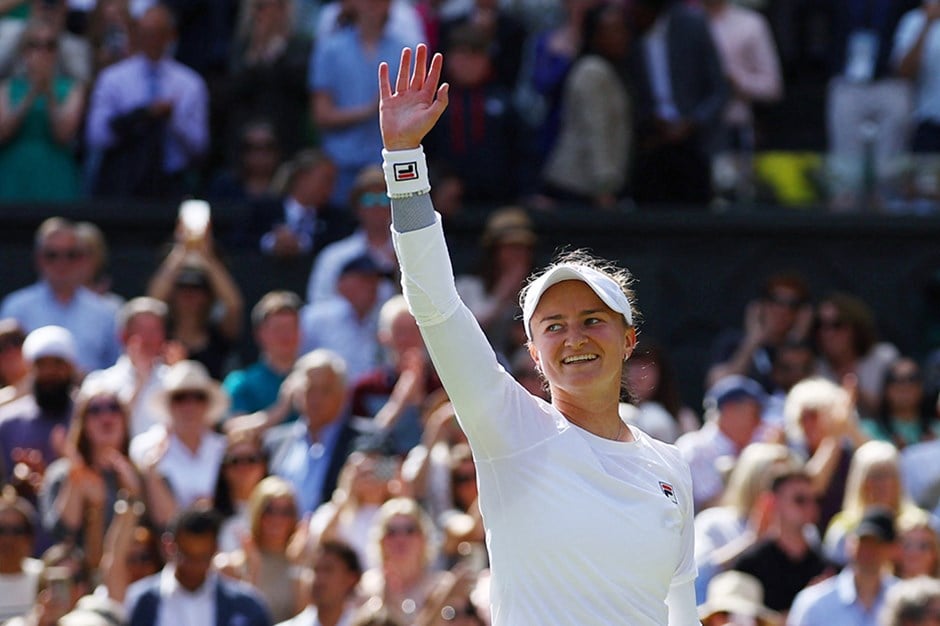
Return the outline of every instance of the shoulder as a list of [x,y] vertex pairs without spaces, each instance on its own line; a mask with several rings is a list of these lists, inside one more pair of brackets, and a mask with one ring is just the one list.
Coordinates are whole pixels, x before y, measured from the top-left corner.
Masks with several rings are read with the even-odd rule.
[[38,408],[33,395],[28,394],[5,405],[0,409],[0,430],[5,424],[20,420],[32,418],[36,413]]
[[830,600],[838,595],[838,575],[803,589],[795,596],[790,613],[794,624],[801,624],[803,619],[810,613],[827,612],[830,608]]
[[10,307],[22,306],[32,304],[41,299],[43,292],[39,283],[35,283],[9,293],[3,301],[3,308],[6,309]]

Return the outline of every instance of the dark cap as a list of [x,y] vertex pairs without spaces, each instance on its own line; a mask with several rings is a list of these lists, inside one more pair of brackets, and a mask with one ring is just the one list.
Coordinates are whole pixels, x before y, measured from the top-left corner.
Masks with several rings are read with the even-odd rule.
[[372,257],[366,253],[352,258],[347,261],[341,266],[340,276],[350,272],[355,272],[383,276],[387,273],[381,269]]
[[286,312],[298,313],[303,306],[303,302],[297,294],[291,291],[285,290],[275,290],[265,294],[252,309],[251,316],[252,324],[256,327],[265,321],[268,317],[277,313]]
[[761,384],[750,378],[739,375],[730,375],[720,379],[706,393],[704,405],[706,409],[720,409],[725,403],[746,400],[752,400],[763,406],[766,401],[766,394]]
[[187,265],[182,268],[178,274],[174,282],[175,286],[203,288],[202,289],[210,290],[210,285],[208,277],[205,271],[200,267],[192,265]]
[[883,542],[893,542],[896,538],[896,533],[894,517],[891,511],[883,507],[872,507],[866,510],[854,533],[858,537],[873,537],[878,539]]

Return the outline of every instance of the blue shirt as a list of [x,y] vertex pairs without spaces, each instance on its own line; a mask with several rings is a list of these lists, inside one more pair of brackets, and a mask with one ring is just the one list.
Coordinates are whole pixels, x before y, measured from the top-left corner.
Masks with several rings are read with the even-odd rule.
[[0,307],[0,318],[14,317],[27,332],[49,325],[63,326],[72,333],[77,349],[78,366],[85,372],[107,368],[115,363],[120,352],[115,323],[117,308],[115,304],[83,287],[78,288],[74,296],[67,304],[57,300],[47,282],[41,281],[7,295]]
[[[282,373],[275,372],[266,361],[260,360],[246,368],[230,372],[223,381],[222,386],[231,398],[231,406],[230,411],[232,415],[238,415],[251,413],[268,408],[276,402],[281,385],[287,376],[288,372]],[[285,421],[294,421],[298,416],[292,411]]]
[[883,576],[881,588],[871,609],[866,609],[858,599],[854,579],[854,572],[847,566],[841,573],[818,584],[806,588],[797,594],[787,618],[786,626],[879,626],[878,616],[884,604],[885,593],[898,580],[892,576]]
[[287,480],[294,486],[300,516],[313,512],[321,503],[321,496],[333,455],[337,453],[337,444],[345,417],[340,417],[322,428],[317,441],[312,440],[305,418],[285,427],[291,429],[292,440],[275,451],[271,464],[271,472]]

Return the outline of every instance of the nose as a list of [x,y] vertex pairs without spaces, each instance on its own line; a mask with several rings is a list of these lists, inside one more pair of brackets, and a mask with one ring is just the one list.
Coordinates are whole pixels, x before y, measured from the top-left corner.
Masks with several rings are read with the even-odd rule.
[[585,344],[587,340],[586,336],[578,329],[572,329],[567,335],[565,339],[565,346],[573,348],[579,348]]

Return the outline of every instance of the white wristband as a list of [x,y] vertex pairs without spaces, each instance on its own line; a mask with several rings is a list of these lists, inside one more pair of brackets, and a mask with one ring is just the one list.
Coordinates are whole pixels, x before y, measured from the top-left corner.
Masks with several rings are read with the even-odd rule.
[[427,164],[422,145],[414,149],[390,151],[383,149],[383,167],[387,188],[387,193],[390,198],[399,198],[412,197],[430,192]]

